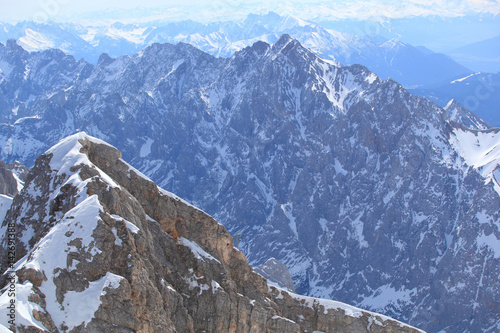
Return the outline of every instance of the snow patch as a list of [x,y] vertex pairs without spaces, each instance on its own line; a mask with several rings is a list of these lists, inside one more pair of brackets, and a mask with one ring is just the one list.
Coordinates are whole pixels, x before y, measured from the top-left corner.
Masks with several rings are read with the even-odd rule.
[[144,144],[142,146],[140,150],[140,157],[142,158],[147,156],[151,153],[151,149],[152,143],[155,141],[150,138],[148,138]]
[[479,73],[475,73],[471,74],[465,77],[451,81],[451,84],[455,84],[456,83],[461,82],[469,78],[478,74],[481,74]]
[[208,253],[204,250],[196,243],[192,241],[182,237],[178,238],[178,243],[189,248],[197,259],[200,260],[205,261],[205,259],[213,260],[219,263],[220,265],[220,261]]
[[288,219],[289,221],[289,226],[291,230],[294,234],[297,239],[298,239],[298,234],[297,225],[295,219],[295,218],[292,213],[293,209],[293,203],[286,203],[288,204],[283,204],[280,206],[283,212]]
[[101,178],[110,186],[116,188],[120,186],[105,173],[90,162],[87,155],[81,152],[83,145],[78,141],[87,139],[98,144],[103,144],[112,147],[112,146],[101,140],[92,137],[83,132],[81,132],[68,137],[62,140],[53,147],[47,150],[45,154],[52,154],[50,165],[52,170],[56,170],[60,175],[64,174],[68,175],[73,174],[72,168],[79,165],[88,165],[97,169]]
[[360,305],[360,306],[373,309],[382,310],[389,306],[394,306],[398,308],[402,305],[410,302],[413,295],[416,295],[417,291],[416,288],[409,290],[403,289],[397,290],[393,287],[389,285],[385,285],[380,287],[370,296],[364,298]]
[[89,287],[81,292],[69,291],[64,295],[64,299],[62,305],[64,309],[63,311],[59,311],[57,315],[50,311],[55,323],[64,323],[71,328],[82,324],[87,325],[91,320],[101,304],[100,297],[107,294],[106,288],[115,289],[119,287],[120,283],[124,278],[108,271],[106,275],[97,281],[89,282]]
[[[104,288],[117,288],[122,278],[111,273],[107,273],[104,277],[96,281],[89,282],[89,287],[81,292],[69,291],[65,294],[62,304],[57,301],[55,279],[62,270],[73,271],[77,266],[68,257],[68,253],[75,252],[87,252],[91,257],[102,252],[94,244],[93,232],[97,228],[103,208],[99,202],[96,194],[87,198],[65,214],[61,219],[34,247],[31,253],[19,261],[13,269],[30,268],[41,272],[47,277],[38,289],[45,295],[46,309],[53,319],[56,326],[66,325],[69,330],[83,323],[86,324],[90,321],[100,305],[100,296],[106,294]],[[26,300],[19,302],[20,313],[19,318],[36,327],[42,327],[32,318],[32,310],[38,309],[36,304],[28,301],[33,286],[27,281],[24,285],[16,284],[18,300]],[[4,301],[5,293],[0,297]],[[0,300],[0,308],[4,308],[2,304]]]
[[8,77],[12,71],[13,67],[10,64],[3,60],[0,60],[0,74],[5,77]]
[[493,251],[493,255],[495,259],[499,259],[500,257],[500,240],[496,237],[494,233],[492,233],[489,235],[485,235],[483,231],[483,233],[481,236],[477,237],[477,243],[479,248],[484,247],[488,248]]
[[[37,304],[29,301],[28,299],[32,292],[33,285],[27,280],[24,284],[16,283],[16,301],[15,305],[16,311],[16,315],[15,320],[16,326],[32,326],[38,328],[43,331],[48,331],[43,324],[36,320],[33,316],[33,311],[36,310],[41,312],[45,311]],[[4,326],[5,330],[0,332],[7,332],[11,333],[13,332],[5,328],[11,325],[7,322],[10,318],[7,316],[9,312],[8,307],[12,298],[8,296],[8,292],[4,292],[0,297],[0,327]]]
[[[131,222],[126,220],[120,216],[118,215],[113,214],[109,216],[118,221],[123,221],[128,229],[129,229],[132,233],[137,234],[140,230],[141,229]],[[150,219],[152,220],[151,217]]]
[[449,136],[452,145],[464,160],[466,164],[478,171],[485,180],[485,184],[492,182],[497,193],[500,195],[500,176],[500,161],[500,132],[495,130],[485,131],[468,131],[459,128],[454,130],[453,135]]
[[364,214],[365,213],[361,213],[355,220],[351,222],[353,232],[354,232],[353,236],[358,242],[361,248],[362,247],[366,248],[370,245],[366,241],[363,234],[364,224],[364,223],[361,219]]
[[122,244],[122,241],[117,234],[117,230],[114,226],[112,229],[112,232],[115,237],[115,245],[120,246],[121,248]]

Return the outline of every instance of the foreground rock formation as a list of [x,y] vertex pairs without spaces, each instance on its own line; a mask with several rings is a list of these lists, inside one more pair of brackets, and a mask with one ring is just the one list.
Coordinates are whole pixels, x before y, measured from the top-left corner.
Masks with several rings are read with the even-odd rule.
[[[1,235],[10,235],[15,224],[15,260],[9,259],[9,237],[3,237],[1,245],[2,271],[8,272],[2,277],[3,293],[0,297],[0,322],[4,331],[27,332],[300,332],[317,330],[331,332],[414,332],[418,330],[386,317],[335,302],[300,296],[269,286],[264,278],[254,272],[243,254],[233,246],[233,238],[226,229],[207,214],[160,188],[122,160],[120,152],[104,142],[80,133],[65,139],[38,158],[21,193],[15,198],[2,226]],[[14,319],[8,316],[12,288],[16,291]],[[10,284],[14,273],[18,283]]]

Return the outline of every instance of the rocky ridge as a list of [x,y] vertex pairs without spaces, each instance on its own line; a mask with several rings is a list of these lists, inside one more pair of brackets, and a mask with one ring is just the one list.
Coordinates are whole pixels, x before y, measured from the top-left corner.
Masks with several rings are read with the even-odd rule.
[[[389,318],[339,303],[292,294],[268,285],[265,279],[254,272],[243,254],[233,246],[233,237],[209,215],[159,187],[125,162],[117,149],[98,139],[79,133],[62,141],[38,158],[21,193],[17,196],[1,227],[3,235],[10,223],[15,223],[17,244],[14,270],[17,276],[15,325],[9,325],[6,311],[10,301],[6,285],[0,298],[0,320],[3,331],[28,332],[301,332],[307,331],[344,332],[417,332],[420,331]],[[5,236],[1,243],[2,272],[8,267],[6,260],[7,245]]]
[[500,326],[499,306],[500,172],[500,137],[498,129],[474,130],[449,119],[447,111],[422,98],[410,94],[397,81],[381,79],[361,65],[347,67],[323,60],[286,34],[273,45],[258,42],[227,59],[215,58],[186,44],[155,44],[131,57],[111,58],[103,54],[96,66],[78,62],[60,52],[27,53],[12,42],[0,48],[3,72],[0,78],[0,155],[7,161],[19,160],[28,164],[58,140],[81,129],[118,147],[132,164],[160,185],[208,212],[234,234],[246,234],[239,247],[256,268],[273,256],[288,266],[298,293],[346,302],[394,317],[430,331],[498,330]]

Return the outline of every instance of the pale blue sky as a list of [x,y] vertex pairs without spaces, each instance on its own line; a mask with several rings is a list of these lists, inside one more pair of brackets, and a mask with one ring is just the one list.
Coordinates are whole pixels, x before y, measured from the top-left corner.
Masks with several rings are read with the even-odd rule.
[[[22,20],[39,20],[48,19],[57,21],[78,20],[82,14],[90,12],[97,12],[102,15],[107,9],[120,10],[126,10],[131,18],[144,18],[148,16],[159,17],[175,20],[186,18],[197,19],[201,21],[217,19],[227,19],[246,15],[250,12],[263,12],[272,10],[285,14],[293,14],[306,19],[318,18],[323,19],[347,18],[374,19],[383,17],[394,18],[432,14],[448,17],[453,17],[482,12],[488,12],[496,15],[500,14],[500,0],[408,0],[404,1],[390,0],[363,0],[319,1],[315,0],[279,1],[272,0],[268,1],[216,0],[140,0],[23,0],[16,1],[8,0],[0,0],[0,20],[12,22]],[[150,14],[144,9],[135,15],[129,14],[137,7],[159,8],[163,9]],[[115,11],[113,14],[123,18],[123,13],[118,15]]]

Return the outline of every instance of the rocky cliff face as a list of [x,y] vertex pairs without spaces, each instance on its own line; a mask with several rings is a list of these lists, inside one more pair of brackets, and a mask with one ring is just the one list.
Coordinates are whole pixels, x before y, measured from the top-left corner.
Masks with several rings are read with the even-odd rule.
[[3,220],[6,214],[12,203],[14,196],[19,193],[23,186],[29,171],[25,166],[20,163],[16,161],[8,165],[7,165],[2,161],[0,161],[0,221],[4,221]]
[[3,161],[0,161],[0,194],[4,195],[15,196],[19,191],[18,184],[18,180],[17,182],[16,178],[12,172]]
[[[0,298],[1,321],[4,331],[29,332],[298,332],[318,330],[332,332],[417,332],[417,330],[388,318],[339,303],[295,295],[269,286],[264,278],[254,272],[243,254],[233,246],[233,237],[210,216],[159,187],[121,159],[121,152],[104,142],[81,133],[65,139],[38,158],[21,193],[17,196],[2,226],[2,236],[14,224],[17,247],[12,270],[6,261],[9,237],[3,237],[0,249],[3,270],[14,271],[18,281],[12,287],[8,272],[3,278],[4,291]],[[15,290],[16,317],[9,322],[8,307],[11,303],[10,290]]]
[[132,164],[160,185],[202,208],[235,234],[246,234],[239,247],[255,267],[274,257],[289,267],[297,292],[346,302],[381,312],[431,331],[496,331],[500,326],[499,304],[500,174],[500,136],[497,129],[472,130],[449,120],[445,110],[424,99],[411,95],[393,80],[382,80],[362,66],[344,67],[318,57],[286,34],[272,45],[260,41],[236,54],[230,59],[217,59],[186,44],[156,44],[131,57],[115,59],[103,55],[96,67],[77,61],[58,52],[25,53],[13,43],[0,47],[0,56],[6,70],[0,79],[1,97],[0,156],[7,161],[16,159],[28,164],[60,138],[81,129],[118,147]]

